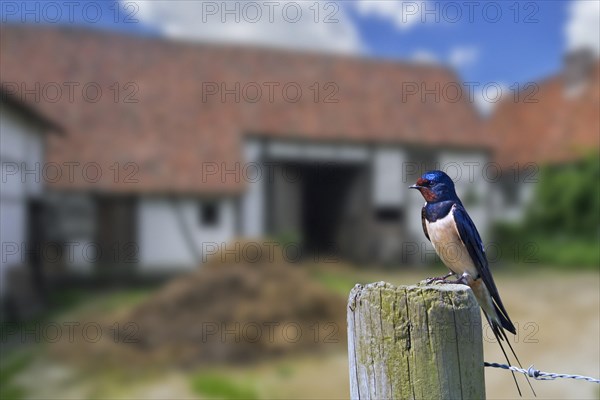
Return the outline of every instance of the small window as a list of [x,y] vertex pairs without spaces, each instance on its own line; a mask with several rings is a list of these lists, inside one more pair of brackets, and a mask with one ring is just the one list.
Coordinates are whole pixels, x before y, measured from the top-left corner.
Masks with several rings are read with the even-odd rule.
[[217,203],[212,201],[200,202],[200,223],[204,226],[214,226],[218,225],[219,221],[219,208]]
[[516,183],[512,181],[507,180],[502,182],[501,188],[503,192],[505,204],[512,207],[517,206],[521,204],[520,199],[520,195],[519,191],[520,187],[520,183]]
[[378,207],[375,212],[376,220],[380,222],[398,223],[403,221],[403,211],[401,208],[393,207]]

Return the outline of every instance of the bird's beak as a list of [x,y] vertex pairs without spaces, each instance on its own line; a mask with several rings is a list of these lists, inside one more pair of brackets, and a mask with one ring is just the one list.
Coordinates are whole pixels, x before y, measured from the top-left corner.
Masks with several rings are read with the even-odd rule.
[[416,184],[409,186],[410,189],[419,189],[423,187]]

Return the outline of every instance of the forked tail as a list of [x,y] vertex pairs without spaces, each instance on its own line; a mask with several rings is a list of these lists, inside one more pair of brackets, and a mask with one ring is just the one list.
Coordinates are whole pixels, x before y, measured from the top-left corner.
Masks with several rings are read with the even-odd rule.
[[[502,341],[505,341],[508,345],[513,355],[519,366],[519,367],[523,368],[520,361],[517,356],[510,342],[502,325],[502,317],[499,318],[500,322],[493,319],[484,311],[487,320],[491,327],[497,341],[506,360],[508,365],[511,365],[509,358],[503,346]],[[514,371],[511,371],[513,378],[519,394],[522,398],[522,393],[516,378]],[[537,397],[535,390],[534,390],[528,377],[526,377],[527,382],[533,394]],[[504,319],[509,323],[512,328],[511,332],[513,333],[514,327],[512,323],[508,319]],[[497,313],[500,317],[501,313]]]

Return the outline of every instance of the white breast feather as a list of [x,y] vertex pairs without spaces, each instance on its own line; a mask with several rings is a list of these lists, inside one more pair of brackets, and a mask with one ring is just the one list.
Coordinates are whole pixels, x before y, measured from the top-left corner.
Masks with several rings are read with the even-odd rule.
[[466,272],[472,276],[478,276],[477,270],[466,248],[461,240],[455,224],[453,215],[454,209],[453,207],[446,217],[439,219],[434,222],[425,221],[430,240],[436,252],[440,258],[449,269],[455,273],[461,275]]

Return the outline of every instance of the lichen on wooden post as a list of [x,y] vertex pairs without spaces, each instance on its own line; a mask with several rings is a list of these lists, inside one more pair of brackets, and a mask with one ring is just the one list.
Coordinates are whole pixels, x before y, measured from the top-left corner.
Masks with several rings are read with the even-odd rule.
[[481,316],[478,304],[470,289],[463,285],[444,284],[405,286],[397,287],[387,283],[380,282],[364,286],[356,285],[351,291],[348,304],[348,339],[351,398],[357,399],[485,399]]

